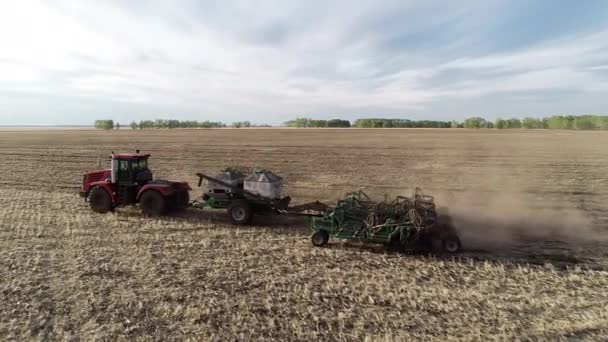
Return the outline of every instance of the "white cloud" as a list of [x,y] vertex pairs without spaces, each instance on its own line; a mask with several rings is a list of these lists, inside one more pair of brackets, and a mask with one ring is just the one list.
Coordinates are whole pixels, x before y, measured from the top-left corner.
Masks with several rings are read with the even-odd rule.
[[596,64],[608,60],[608,30],[588,35],[568,37],[529,48],[521,51],[471,58],[455,60],[444,64],[435,69],[439,72],[447,70],[461,69],[465,72],[485,71],[499,74],[493,77],[476,79],[472,77],[465,81],[448,86],[446,94],[457,96],[480,96],[485,94],[512,91],[566,89],[576,89],[581,91],[602,92],[608,91],[608,78],[602,76],[593,72],[598,68]]
[[[469,53],[463,47],[468,38],[454,39],[448,44],[424,49],[382,46],[394,30],[405,29],[409,35],[423,35],[426,31],[469,16],[472,10],[456,6],[447,6],[441,14],[420,18],[418,14],[427,7],[437,11],[437,3],[391,1],[380,4],[374,1],[300,2],[275,1],[259,3],[244,1],[216,3],[150,1],[144,3],[126,2],[58,1],[25,1],[0,3],[0,105],[0,123],[5,123],[13,111],[26,113],[27,118],[38,121],[46,115],[45,111],[57,98],[70,103],[50,110],[53,114],[65,109],[71,117],[84,107],[102,113],[115,112],[130,120],[153,108],[196,119],[237,120],[248,114],[264,114],[267,122],[282,122],[288,114],[324,113],[337,108],[357,114],[373,109],[394,113],[429,112],[438,103],[449,103],[450,99],[475,98],[502,92],[572,88],[588,92],[606,92],[606,79],[600,74],[608,60],[608,35],[606,31],[568,37],[534,45],[523,50],[477,55]],[[409,11],[416,15],[383,25],[382,17]],[[16,96],[38,98],[39,107],[15,100]],[[466,75],[450,80],[450,72]]]

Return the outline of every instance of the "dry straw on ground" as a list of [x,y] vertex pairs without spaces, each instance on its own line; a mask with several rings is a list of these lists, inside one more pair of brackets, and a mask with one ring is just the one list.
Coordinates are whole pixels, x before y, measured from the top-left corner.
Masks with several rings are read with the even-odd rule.
[[[178,339],[209,340],[451,340],[576,339],[605,340],[608,335],[608,257],[602,229],[608,224],[606,159],[607,134],[591,132],[474,132],[458,130],[269,130],[124,131],[114,132],[82,131],[0,132],[0,268],[0,339],[5,340],[79,339],[84,340]],[[146,219],[133,207],[105,215],[92,214],[76,194],[82,172],[95,166],[99,153],[137,149],[153,154],[152,166],[159,175],[195,182],[195,171],[216,171],[227,165],[261,166],[286,176],[286,190],[296,201],[335,200],[345,191],[361,188],[373,194],[408,192],[417,184],[449,205],[461,225],[466,252],[461,257],[453,259],[387,253],[383,247],[333,241],[328,248],[312,248],[305,219],[261,217],[250,227],[231,227],[223,213],[190,211],[176,218]]]

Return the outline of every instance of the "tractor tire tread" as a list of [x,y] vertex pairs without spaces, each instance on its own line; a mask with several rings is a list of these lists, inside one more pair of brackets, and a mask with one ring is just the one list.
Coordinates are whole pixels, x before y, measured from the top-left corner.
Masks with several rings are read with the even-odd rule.
[[96,186],[89,191],[87,198],[90,207],[94,212],[101,213],[105,213],[113,210],[112,204],[112,200],[107,190],[100,186]]
[[167,198],[159,192],[155,190],[146,190],[141,196],[139,201],[141,204],[142,210],[146,215],[155,216],[161,216],[165,214],[168,208]]

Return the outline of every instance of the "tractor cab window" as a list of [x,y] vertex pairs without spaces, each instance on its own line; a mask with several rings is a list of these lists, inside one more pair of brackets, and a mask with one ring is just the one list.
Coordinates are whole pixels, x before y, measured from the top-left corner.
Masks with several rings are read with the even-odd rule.
[[119,183],[127,183],[132,182],[131,177],[132,179],[131,173],[132,175],[131,166],[131,161],[129,160],[118,160],[117,167],[116,177],[116,181]]
[[133,169],[136,170],[145,170],[148,168],[148,164],[147,159],[140,159],[138,160],[134,160],[133,163]]
[[125,160],[120,160],[119,163],[119,170],[122,171],[128,171],[129,167],[129,161]]

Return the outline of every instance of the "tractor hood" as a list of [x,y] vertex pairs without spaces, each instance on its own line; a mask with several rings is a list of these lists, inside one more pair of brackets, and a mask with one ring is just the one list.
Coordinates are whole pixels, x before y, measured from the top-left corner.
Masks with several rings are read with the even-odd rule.
[[99,170],[88,172],[83,175],[83,180],[82,187],[80,191],[80,195],[85,198],[90,190],[90,189],[101,182],[109,182],[111,179],[111,172],[110,168],[105,170]]
[[101,181],[108,179],[111,179],[111,169],[106,169],[104,170],[98,170],[89,172],[84,174],[83,183],[83,184],[96,182]]

